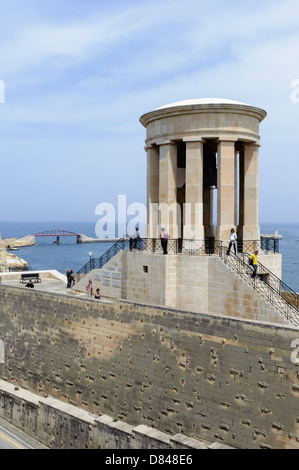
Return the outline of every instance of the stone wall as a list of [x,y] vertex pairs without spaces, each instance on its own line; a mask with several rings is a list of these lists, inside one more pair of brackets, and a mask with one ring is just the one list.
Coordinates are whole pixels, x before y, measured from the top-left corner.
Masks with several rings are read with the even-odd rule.
[[[88,279],[92,279],[94,290],[99,287],[103,296],[112,299],[116,298],[162,306],[200,313],[218,314],[256,320],[276,322],[286,324],[285,318],[278,312],[256,291],[236,274],[228,268],[218,256],[193,256],[171,255],[167,256],[137,251],[121,251],[108,262],[102,269],[94,270],[81,280],[74,288],[79,291],[85,291]],[[268,264],[275,256],[268,255]]]
[[144,425],[134,427],[105,415],[98,417],[88,412],[50,397],[43,398],[0,379],[0,416],[13,425],[46,446],[53,449],[220,449],[231,448],[216,442],[212,443],[186,437],[180,434],[171,436]]
[[0,290],[0,313],[1,339],[5,346],[5,363],[0,365],[1,376],[4,380],[28,389],[42,397],[51,396],[99,416],[103,414],[132,426],[145,425],[172,436],[178,434],[211,442],[217,442],[241,448],[299,448],[299,372],[293,341],[299,338],[299,329],[276,324],[248,321],[221,316],[192,313],[123,301],[102,302],[20,289],[1,285]]

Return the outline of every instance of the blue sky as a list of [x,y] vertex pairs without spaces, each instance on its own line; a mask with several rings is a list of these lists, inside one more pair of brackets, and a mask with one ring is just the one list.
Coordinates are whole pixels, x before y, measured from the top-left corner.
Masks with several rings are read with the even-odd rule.
[[219,97],[245,102],[265,109],[268,115],[261,125],[260,174],[260,222],[298,222],[299,126],[299,104],[290,98],[297,89],[291,86],[297,78],[299,87],[299,29],[298,24],[299,4],[297,0],[274,1],[172,0],[121,1],[65,0],[47,2],[39,0],[0,0],[0,79],[5,85],[5,102],[0,105],[1,171],[0,199],[0,220],[96,221],[95,208],[101,202],[116,204],[118,195],[126,194],[128,203],[145,202],[146,186],[146,155],[144,150],[145,130],[139,121],[141,115],[165,104],[193,98]]

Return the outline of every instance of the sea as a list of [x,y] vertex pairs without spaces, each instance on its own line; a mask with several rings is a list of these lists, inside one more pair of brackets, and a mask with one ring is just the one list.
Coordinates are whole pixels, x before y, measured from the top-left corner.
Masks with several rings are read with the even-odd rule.
[[[36,237],[36,245],[31,247],[22,247],[12,253],[26,260],[30,270],[57,270],[65,275],[67,269],[73,269],[74,272],[78,272],[89,260],[91,256],[97,258],[110,248],[112,242],[76,244],[76,237],[60,237],[60,244],[55,243],[56,237]],[[266,224],[260,223],[261,234],[274,234],[277,228],[277,233],[283,237],[279,242],[279,251],[282,255],[282,281],[294,291],[299,293],[299,223],[268,223]],[[3,238],[21,238],[27,235],[38,233],[51,230],[60,230],[83,234],[89,237],[96,238],[95,229],[95,222],[0,222],[0,232]]]

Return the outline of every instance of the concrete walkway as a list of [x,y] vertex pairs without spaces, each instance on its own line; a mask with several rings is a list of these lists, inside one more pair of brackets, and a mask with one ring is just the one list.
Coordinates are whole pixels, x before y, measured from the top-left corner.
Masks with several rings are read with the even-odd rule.
[[[40,275],[41,283],[34,282],[34,288],[32,290],[52,293],[64,295],[80,297],[87,298],[87,294],[85,293],[75,291],[73,288],[67,288],[67,281],[66,277],[57,271],[34,271],[34,273],[39,273]],[[31,289],[26,287],[26,283],[20,282],[21,272],[12,272],[10,273],[0,273],[0,284],[28,290]],[[27,271],[26,274],[30,274],[30,271]]]
[[[73,288],[67,288],[67,280],[66,276],[54,270],[50,271],[38,271],[38,270],[33,273],[40,273],[41,283],[34,282],[34,288],[27,288],[25,283],[20,282],[21,276],[21,272],[14,272],[0,273],[0,286],[3,285],[14,287],[20,289],[32,290],[37,291],[69,296],[80,298],[88,300],[88,297],[86,292],[77,291]],[[112,300],[104,297],[102,297],[100,301],[112,302]],[[24,271],[24,273],[29,274],[31,271]],[[99,300],[91,299],[98,302]]]

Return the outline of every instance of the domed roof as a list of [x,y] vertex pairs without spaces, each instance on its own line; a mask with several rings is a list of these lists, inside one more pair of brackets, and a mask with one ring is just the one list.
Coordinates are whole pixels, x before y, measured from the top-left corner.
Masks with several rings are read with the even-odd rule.
[[244,103],[232,100],[219,98],[205,98],[201,99],[195,99],[185,100],[165,105],[156,109],[157,110],[166,109],[171,107],[184,106],[200,105],[219,104],[229,104],[234,105],[251,106],[251,105]]
[[258,118],[260,123],[266,116],[268,114],[263,109],[241,102],[228,99],[218,98],[202,98],[200,99],[192,99],[171,103],[155,109],[153,111],[146,113],[140,118],[140,122],[146,127],[148,123],[160,117],[165,116],[170,113],[170,114],[175,113],[204,112],[210,109],[212,111],[224,111],[228,110],[234,112],[244,112],[253,115]]

